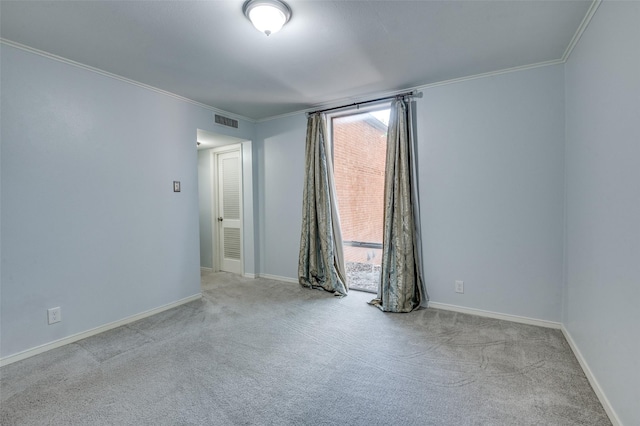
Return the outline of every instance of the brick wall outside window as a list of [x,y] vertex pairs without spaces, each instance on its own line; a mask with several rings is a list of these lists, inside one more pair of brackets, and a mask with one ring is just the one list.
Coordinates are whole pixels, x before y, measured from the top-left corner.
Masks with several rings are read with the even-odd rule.
[[[334,169],[338,207],[344,241],[355,241],[381,243],[383,230],[384,176],[386,153],[386,141],[387,127],[376,118],[367,113],[333,118],[333,147]],[[345,262],[380,263],[380,250],[345,246]]]

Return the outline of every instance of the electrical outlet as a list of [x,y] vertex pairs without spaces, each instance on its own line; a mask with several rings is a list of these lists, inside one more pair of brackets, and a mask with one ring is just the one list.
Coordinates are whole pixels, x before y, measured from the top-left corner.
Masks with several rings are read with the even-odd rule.
[[462,281],[455,281],[455,292],[458,293],[464,293],[464,282]]
[[61,321],[61,309],[60,307],[56,307],[47,310],[48,316],[48,324],[50,325]]

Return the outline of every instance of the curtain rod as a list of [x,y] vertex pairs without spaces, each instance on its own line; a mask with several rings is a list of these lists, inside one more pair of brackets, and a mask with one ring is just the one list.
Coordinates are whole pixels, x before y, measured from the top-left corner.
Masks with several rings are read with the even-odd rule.
[[421,97],[422,93],[418,93],[415,89],[414,91],[405,92],[397,94],[370,100],[366,101],[358,102],[346,105],[335,107],[323,109],[312,111],[307,113],[307,117],[308,116],[318,113],[322,113],[330,111],[337,110],[345,108],[363,105],[371,103],[374,103],[401,97]]

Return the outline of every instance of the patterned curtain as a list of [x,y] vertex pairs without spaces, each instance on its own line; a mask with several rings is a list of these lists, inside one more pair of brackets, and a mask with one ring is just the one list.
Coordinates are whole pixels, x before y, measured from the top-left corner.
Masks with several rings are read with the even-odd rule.
[[322,288],[339,296],[346,296],[348,291],[345,268],[339,217],[337,211],[333,167],[326,139],[326,127],[324,117],[320,112],[308,117],[306,147],[305,183],[303,197],[303,208],[302,227],[298,271],[299,281],[302,286],[313,288]]
[[369,302],[386,312],[409,312],[419,307],[427,296],[423,281],[421,267],[422,263],[418,205],[414,139],[413,135],[411,102],[401,98],[394,101],[391,108],[387,140],[387,151],[385,177],[385,202],[381,278],[377,298]]

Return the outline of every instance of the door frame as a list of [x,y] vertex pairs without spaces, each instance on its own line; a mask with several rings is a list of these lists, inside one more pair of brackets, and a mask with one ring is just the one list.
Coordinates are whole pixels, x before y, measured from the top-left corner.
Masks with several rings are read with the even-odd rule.
[[237,143],[210,149],[211,190],[211,209],[212,243],[212,266],[214,271],[220,271],[221,266],[220,237],[218,219],[218,179],[218,155],[236,151],[239,153],[240,170],[240,176],[242,180],[240,199],[240,218],[241,226],[240,231],[241,275],[245,275],[245,264],[244,241],[245,224],[244,215],[244,198],[245,186],[244,167],[242,143]]

